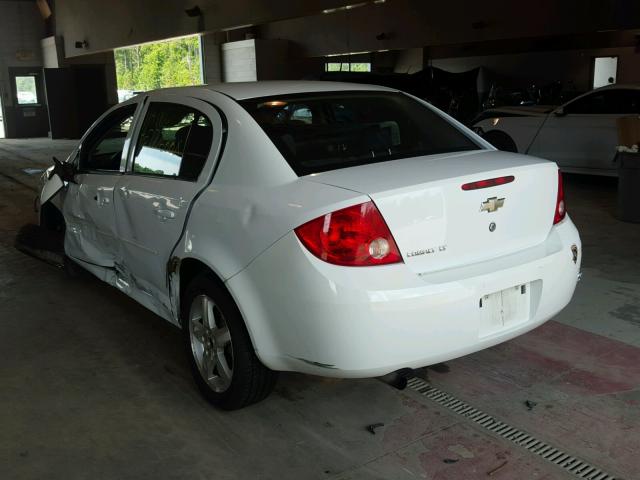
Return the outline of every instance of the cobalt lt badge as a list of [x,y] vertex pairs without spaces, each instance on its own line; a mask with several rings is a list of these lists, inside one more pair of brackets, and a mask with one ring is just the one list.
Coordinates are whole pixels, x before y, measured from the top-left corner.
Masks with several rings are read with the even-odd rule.
[[489,225],[489,230],[490,232],[494,232],[496,228],[496,226],[495,222],[491,222]]

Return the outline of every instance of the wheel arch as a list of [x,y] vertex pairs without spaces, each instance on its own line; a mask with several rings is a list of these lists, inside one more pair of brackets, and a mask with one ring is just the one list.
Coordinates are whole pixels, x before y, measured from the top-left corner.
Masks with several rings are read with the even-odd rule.
[[172,299],[172,303],[175,307],[178,323],[182,328],[181,302],[187,287],[191,281],[201,275],[205,275],[219,286],[229,295],[238,309],[256,354],[260,358],[258,343],[255,338],[249,321],[248,321],[236,294],[222,278],[223,278],[212,265],[197,257],[182,257],[184,258],[173,257],[169,264],[168,274]]
[[493,129],[484,133],[483,138],[488,142],[492,144],[496,149],[516,153],[518,153],[518,147],[513,137],[504,131],[499,129]]
[[55,205],[49,201],[40,206],[38,214],[39,218],[39,225],[53,231],[64,231],[66,224],[62,211]]

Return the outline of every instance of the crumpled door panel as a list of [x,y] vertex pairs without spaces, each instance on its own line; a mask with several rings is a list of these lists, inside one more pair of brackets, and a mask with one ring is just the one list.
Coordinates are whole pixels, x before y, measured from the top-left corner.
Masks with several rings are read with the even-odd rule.
[[118,260],[118,253],[119,247],[116,238],[113,198],[114,185],[117,180],[117,175],[88,175],[81,175],[78,184],[69,184],[63,207],[63,214],[66,223],[65,242],[65,251],[68,256],[99,266],[113,268]]

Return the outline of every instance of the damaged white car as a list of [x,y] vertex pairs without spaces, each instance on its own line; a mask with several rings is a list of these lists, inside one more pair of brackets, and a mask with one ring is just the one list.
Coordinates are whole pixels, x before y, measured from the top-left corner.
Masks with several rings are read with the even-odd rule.
[[559,312],[572,298],[580,267],[580,238],[565,210],[561,178],[554,162],[498,151],[469,130],[422,101],[401,92],[374,86],[317,82],[260,82],[162,90],[141,95],[111,109],[90,128],[68,159],[47,172],[40,200],[40,225],[63,231],[65,256],[182,329],[196,383],[209,401],[225,409],[239,408],[266,397],[273,387],[277,371],[294,371],[333,377],[370,377],[441,362],[497,344],[535,328]]

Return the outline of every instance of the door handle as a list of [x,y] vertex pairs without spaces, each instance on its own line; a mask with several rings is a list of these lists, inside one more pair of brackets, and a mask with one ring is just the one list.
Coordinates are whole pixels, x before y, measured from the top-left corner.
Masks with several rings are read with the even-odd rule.
[[122,194],[125,198],[129,197],[130,192],[127,187],[120,187],[120,190]]
[[164,221],[175,218],[176,215],[174,211],[169,210],[165,209],[155,209],[154,212],[157,217],[161,220]]

